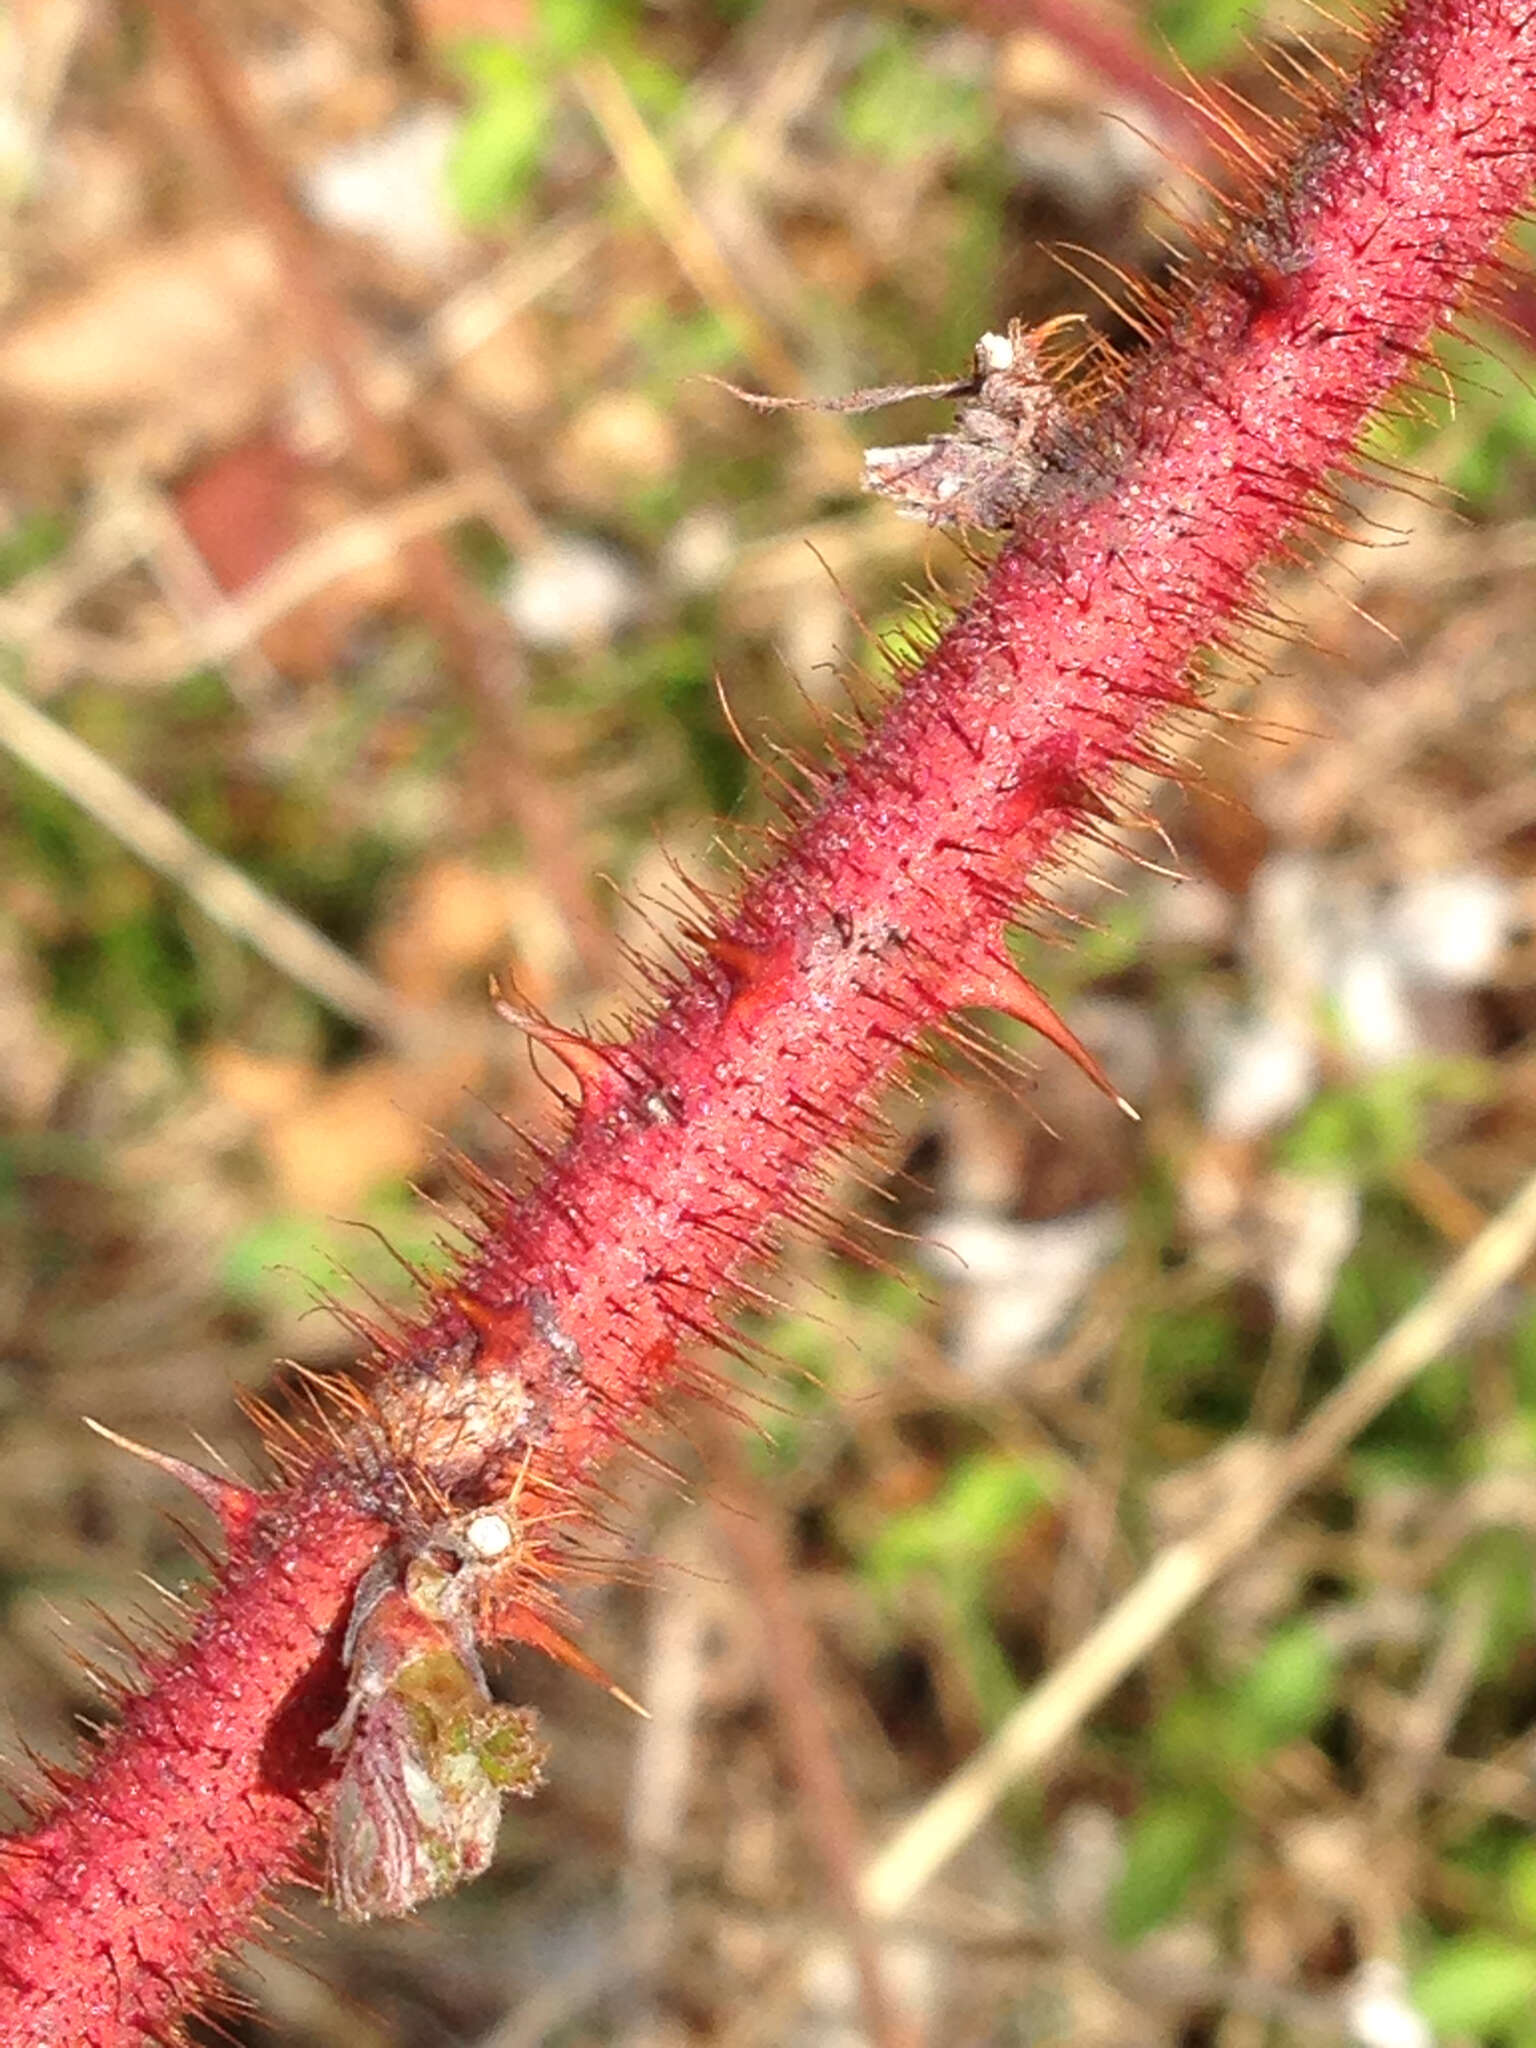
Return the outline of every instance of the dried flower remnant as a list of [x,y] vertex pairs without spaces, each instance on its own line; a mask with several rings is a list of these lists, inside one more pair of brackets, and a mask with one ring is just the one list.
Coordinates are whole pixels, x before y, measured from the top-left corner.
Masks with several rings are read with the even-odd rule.
[[1064,410],[1043,362],[1041,343],[1076,315],[1029,330],[1014,320],[1005,334],[985,333],[975,345],[972,368],[967,377],[936,383],[865,388],[834,398],[802,399],[751,393],[725,383],[736,396],[762,410],[804,410],[855,415],[921,397],[965,398],[953,430],[919,443],[867,449],[863,455],[865,488],[893,501],[905,515],[928,522],[1002,532],[1016,525],[1029,507],[1046,465],[1040,447],[1045,428],[1060,421]]
[[501,1514],[481,1511],[461,1527],[435,1528],[407,1552],[392,1547],[359,1583],[343,1647],[348,1689],[346,1711],[320,1741],[341,1758],[327,1857],[327,1890],[334,1905],[349,1920],[402,1914],[486,1869],[494,1852],[503,1794],[530,1795],[542,1781],[543,1748],[532,1711],[493,1702],[476,1645],[476,1622],[486,1575],[517,1552],[513,1526]]

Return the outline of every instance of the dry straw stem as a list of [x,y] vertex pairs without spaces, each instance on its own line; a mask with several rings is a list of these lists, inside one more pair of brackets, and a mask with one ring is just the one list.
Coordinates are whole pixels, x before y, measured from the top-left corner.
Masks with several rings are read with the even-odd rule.
[[777,389],[798,389],[799,372],[776,336],[767,328],[721,252],[718,241],[687,196],[666,153],[645,122],[612,62],[600,57],[587,60],[572,74],[572,81],[636,199],[659,230],[702,302],[740,321],[755,368]]
[[293,909],[272,896],[208,846],[128,776],[7,683],[0,681],[0,747],[75,803],[124,846],[186,895],[198,910],[332,1012],[415,1060],[441,1058],[460,1048],[490,1051],[505,1041],[489,1019],[475,1011],[409,1005]]
[[1517,1276],[1536,1248],[1536,1183],[1535,1176],[1288,1441],[1268,1447],[1262,1464],[1201,1530],[1165,1548],[1087,1637],[1021,1702],[986,1745],[921,1808],[866,1868],[859,1888],[866,1910],[881,1919],[899,1916],[984,1823],[1012,1788],[1040,1766],[1212,1586],[1240,1560],[1295,1494],[1318,1478],[1368,1423],[1451,1345],[1492,1295]]
[[[0,1850],[0,2040],[117,2048],[172,2034],[176,2011],[208,1988],[217,1954],[248,1931],[271,1884],[294,1871],[336,1791],[334,1729],[359,1729],[363,1765],[373,1719],[403,1729],[411,1631],[429,1636],[490,1741],[492,1716],[470,1700],[472,1633],[562,1650],[557,1582],[592,1510],[594,1478],[671,1394],[718,1391],[697,1344],[730,1340],[727,1311],[787,1223],[822,1228],[817,1176],[927,1033],[967,1007],[1001,1007],[1060,1032],[1010,963],[1005,933],[1016,910],[1048,907],[1055,877],[1130,819],[1128,777],[1165,768],[1157,731],[1197,707],[1191,664],[1260,615],[1253,576],[1312,517],[1371,412],[1412,368],[1528,196],[1536,164],[1536,0],[1410,0],[1290,164],[1256,167],[1252,208],[1225,226],[1186,292],[1139,306],[1153,339],[1135,362],[1069,389],[1030,461],[1040,479],[1033,502],[971,603],[934,642],[857,758],[806,776],[799,829],[733,908],[702,899],[694,947],[630,1041],[600,1045],[527,1017],[525,1026],[578,1074],[583,1098],[565,1147],[524,1195],[482,1180],[478,1244],[404,1322],[373,1330],[355,1382],[327,1389],[308,1428],[267,1417],[282,1482],[261,1493],[188,1475],[224,1525],[228,1554],[189,1642],[155,1657],[117,1732],[28,1833]],[[423,1614],[411,1586],[453,1587],[440,1545],[485,1517],[505,1535],[500,1571],[475,1566],[482,1604]],[[480,1770],[472,1845],[488,1855]],[[404,1841],[399,1866],[418,1871],[421,1844]],[[378,1849],[341,1838],[332,1860]]]
[[389,990],[299,915],[264,892],[243,873],[197,839],[185,826],[83,741],[0,680],[0,743],[18,760],[67,796],[159,873],[185,891],[198,908],[337,1015],[392,1042],[411,1038],[411,1020]]
[[[489,512],[487,493],[480,479],[457,477],[447,482],[427,485],[333,524],[313,539],[297,545],[240,591],[238,598],[219,601],[206,620],[188,631],[167,631],[126,643],[120,636],[57,624],[51,605],[26,603],[26,591],[0,599],[0,635],[12,641],[49,684],[74,671],[114,685],[156,685],[199,666],[223,664],[249,649],[262,635],[307,602],[343,579],[386,562],[412,541],[441,533]],[[46,596],[48,573],[36,578]]]

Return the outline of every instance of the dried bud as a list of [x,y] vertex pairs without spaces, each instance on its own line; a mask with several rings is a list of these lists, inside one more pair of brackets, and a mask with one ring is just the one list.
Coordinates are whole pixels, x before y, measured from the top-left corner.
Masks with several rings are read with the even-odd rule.
[[869,388],[826,399],[783,398],[724,387],[759,409],[862,413],[923,396],[969,399],[959,411],[954,430],[919,443],[865,450],[865,487],[894,501],[904,513],[930,522],[998,531],[1017,525],[1030,505],[1044,466],[1037,444],[1046,425],[1061,416],[1061,406],[1043,363],[1039,345],[1068,319],[1058,319],[1032,331],[1012,321],[1006,334],[986,333],[976,343],[970,375],[949,382]]
[[895,502],[904,513],[930,522],[999,531],[1016,525],[1028,508],[1043,469],[1037,445],[1042,430],[1061,408],[1035,346],[1020,323],[1012,323],[1007,335],[986,334],[976,343],[973,377],[966,389],[975,396],[959,409],[954,430],[917,444],[865,450],[865,487]]
[[323,1740],[343,1758],[332,1814],[327,1867],[328,1892],[337,1909],[350,1920],[401,1914],[485,1870],[493,1855],[504,1793],[532,1794],[541,1781],[543,1750],[533,1712],[492,1701],[474,1639],[475,1556],[491,1549],[492,1519],[511,1534],[502,1518],[480,1516],[463,1536],[440,1545],[427,1542],[407,1557],[393,1551],[368,1574],[358,1590],[344,1648],[348,1675],[347,1709]]

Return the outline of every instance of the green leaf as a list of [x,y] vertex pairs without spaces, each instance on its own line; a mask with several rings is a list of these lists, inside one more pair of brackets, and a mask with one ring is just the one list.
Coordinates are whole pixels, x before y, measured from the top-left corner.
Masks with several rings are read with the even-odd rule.
[[1536,1845],[1522,1843],[1516,1847],[1504,1872],[1504,1889],[1511,1916],[1526,1930],[1536,1933]]
[[1412,1979],[1412,2000],[1437,2034],[1483,2037],[1524,2016],[1536,1996],[1536,1945],[1513,1942],[1493,1934],[1477,1933],[1453,1938],[1440,1944]]
[[636,10],[622,0],[540,0],[534,20],[542,51],[557,64],[570,65],[600,46],[611,50],[615,43],[625,39],[634,22]]
[[1152,13],[1156,33],[1169,42],[1178,58],[1195,71],[1208,70],[1222,64],[1233,53],[1243,29],[1253,27],[1254,0],[1159,0]]
[[1473,1534],[1464,1544],[1445,1579],[1444,1596],[1452,1606],[1474,1600],[1486,1615],[1478,1667],[1484,1680],[1507,1677],[1516,1660],[1528,1657],[1533,1617],[1533,1600],[1528,1541],[1523,1531],[1490,1526]]
[[1536,1311],[1532,1311],[1519,1323],[1510,1340],[1510,1366],[1521,1408],[1536,1414]]
[[1500,333],[1485,337],[1475,331],[1463,336],[1442,336],[1436,344],[1435,357],[1451,381],[1446,396],[1451,403],[1412,417],[1401,414],[1380,418],[1370,431],[1369,444],[1389,457],[1442,476],[1476,508],[1494,505],[1512,473],[1536,457],[1536,392],[1532,388],[1533,355]]
[[453,73],[485,97],[502,90],[516,91],[537,76],[539,68],[525,48],[502,37],[490,36],[471,36],[457,40],[445,54],[445,62]]
[[1054,1496],[1054,1478],[1044,1466],[1010,1456],[981,1456],[960,1465],[935,1499],[896,1518],[881,1530],[868,1555],[867,1566],[875,1582],[891,1592],[926,1570],[956,1582],[974,1581],[1035,1511]]
[[1234,1738],[1241,1751],[1253,1759],[1309,1734],[1332,1705],[1337,1657],[1314,1625],[1304,1621],[1278,1630],[1237,1684],[1230,1706]]
[[1110,1927],[1116,1941],[1131,1943],[1166,1921],[1180,1906],[1196,1874],[1214,1865],[1224,1849],[1231,1818],[1225,1803],[1212,1796],[1180,1793],[1153,1798],[1136,1816],[1128,1841],[1125,1867],[1110,1903]]
[[1234,1313],[1224,1304],[1198,1304],[1187,1308],[1150,1310],[1145,1323],[1147,1382],[1165,1402],[1204,1381],[1222,1382],[1230,1376],[1231,1361],[1242,1356],[1242,1339]]
[[972,83],[934,66],[930,39],[902,34],[887,39],[863,64],[847,88],[842,102],[840,125],[848,146],[895,164],[913,163],[926,156],[959,152],[989,133],[978,91]]
[[1230,1770],[1228,1703],[1226,1696],[1204,1685],[1189,1684],[1167,1702],[1148,1732],[1149,1747],[1160,1776],[1187,1787],[1219,1782]]
[[672,120],[687,97],[688,83],[669,65],[652,57],[642,50],[611,52],[630,97],[650,125],[658,126]]
[[1438,1102],[1474,1102],[1486,1098],[1493,1084],[1490,1070],[1482,1062],[1460,1059],[1423,1059],[1399,1063],[1374,1073],[1354,1085],[1321,1091],[1282,1142],[1279,1155],[1291,1170],[1305,1173],[1347,1171],[1358,1176],[1379,1176],[1410,1159],[1423,1148],[1425,1113]]
[[639,313],[630,334],[631,341],[642,359],[648,387],[674,400],[676,385],[689,378],[706,373],[728,371],[733,363],[739,363],[748,341],[745,324],[731,312],[702,307],[679,315],[664,307]]
[[46,510],[20,513],[0,537],[0,589],[4,589],[46,565],[62,553],[70,538],[71,526],[60,514]]
[[430,1265],[440,1252],[429,1224],[406,1191],[387,1183],[365,1205],[360,1229],[302,1212],[276,1213],[260,1219],[232,1241],[223,1259],[222,1281],[230,1296],[270,1312],[309,1307],[319,1292],[350,1293],[359,1282],[386,1299],[401,1299],[409,1290],[395,1252],[418,1266]]
[[301,1301],[311,1298],[312,1291],[336,1285],[337,1275],[333,1256],[318,1245],[313,1217],[285,1213],[261,1219],[232,1241],[223,1260],[222,1278],[225,1289],[234,1297],[253,1304],[268,1304],[279,1298]]
[[484,77],[476,81],[489,87],[464,118],[446,173],[451,197],[460,215],[471,225],[489,225],[525,194],[542,159],[552,99],[552,85],[516,52],[507,52],[515,62],[486,68],[496,76],[493,85]]

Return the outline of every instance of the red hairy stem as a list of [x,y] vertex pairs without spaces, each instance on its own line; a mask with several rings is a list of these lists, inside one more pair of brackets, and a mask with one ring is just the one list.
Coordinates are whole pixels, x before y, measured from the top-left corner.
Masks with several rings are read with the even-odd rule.
[[[1409,0],[1353,88],[1212,259],[1150,350],[1114,384],[1062,401],[1029,454],[1035,473],[1027,513],[984,584],[773,866],[722,923],[709,919],[692,970],[626,1046],[598,1046],[527,1020],[583,1083],[572,1137],[532,1196],[485,1190],[482,1245],[338,1404],[334,1444],[288,1444],[286,1484],[265,1496],[203,1484],[225,1524],[230,1555],[189,1643],[163,1660],[86,1777],[61,1784],[56,1810],[0,1857],[0,2040],[104,2048],[165,2036],[272,1882],[292,1872],[344,1755],[340,1803],[363,1846],[332,1846],[332,1888],[345,1906],[380,1911],[425,1891],[402,1763],[437,1758],[467,1724],[487,1783],[527,1785],[526,1736],[479,1702],[472,1633],[561,1647],[548,1582],[585,1482],[670,1388],[689,1387],[691,1342],[715,1336],[732,1283],[811,1196],[816,1169],[921,1035],[958,1007],[992,1005],[1041,1021],[1042,1004],[1008,965],[1004,927],[1020,900],[1045,900],[1057,865],[1113,817],[1127,769],[1156,769],[1156,723],[1194,700],[1185,677],[1196,650],[1241,626],[1253,571],[1301,521],[1371,410],[1412,362],[1528,193],[1536,166],[1536,0]],[[456,1875],[488,1855],[479,1806]]]

